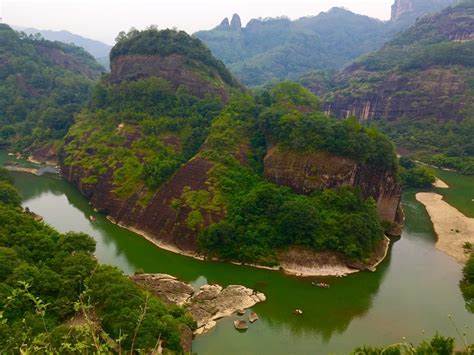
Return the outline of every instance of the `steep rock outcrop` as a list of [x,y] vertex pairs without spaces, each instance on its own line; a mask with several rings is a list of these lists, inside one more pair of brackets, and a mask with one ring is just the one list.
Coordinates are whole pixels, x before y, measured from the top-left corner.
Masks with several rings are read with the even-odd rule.
[[[465,100],[453,100],[453,98],[462,97],[468,86],[465,73],[453,71],[448,68],[429,68],[409,74],[395,72],[383,77],[381,82],[373,85],[370,89],[359,92],[355,89],[336,92],[335,96],[326,102],[324,108],[327,113],[340,118],[355,116],[362,120],[368,120],[382,118],[389,120],[393,120],[404,117],[415,118],[435,117],[442,120],[460,118],[465,108],[472,103]],[[359,68],[355,64],[341,74],[338,79],[341,82],[355,78],[370,77],[373,73]]]
[[43,46],[39,44],[36,46],[36,50],[40,56],[50,64],[59,66],[67,70],[71,71],[75,73],[82,74],[86,76],[90,79],[96,79],[101,75],[101,71],[97,70],[88,65],[81,63],[72,56],[63,52],[61,49],[48,46]]
[[381,221],[388,221],[392,223],[397,223],[401,196],[401,190],[394,175],[390,172],[376,169],[365,164],[360,164],[349,159],[335,156],[324,152],[303,154],[283,150],[276,146],[269,150],[264,160],[264,173],[267,179],[277,184],[291,187],[296,192],[305,194],[317,190],[347,185],[359,187],[364,197],[373,197],[377,203],[377,208]]
[[214,96],[218,96],[227,101],[229,95],[224,83],[217,78],[215,83],[205,79],[196,72],[187,67],[186,58],[182,55],[176,54],[172,54],[168,56],[152,55],[134,55],[120,56],[112,61],[110,79],[111,83],[119,83],[123,81],[144,79],[148,77],[157,77],[162,78],[170,82],[173,88],[183,88],[192,95],[202,98],[209,94]]
[[234,14],[231,20],[230,27],[231,29],[236,31],[241,30],[242,26],[241,20],[239,15],[238,14]]
[[[84,179],[93,174],[78,166],[66,165],[61,158],[61,166],[62,176],[69,182],[78,188],[91,202],[96,209],[107,214],[111,220],[141,234],[154,243],[166,249],[170,249],[184,254],[195,255],[197,248],[197,230],[190,229],[185,222],[190,208],[184,207],[178,211],[171,207],[173,199],[180,198],[184,188],[188,186],[195,190],[207,189],[207,174],[212,166],[210,162],[201,158],[196,158],[189,161],[174,174],[154,195],[146,207],[141,207],[139,200],[144,191],[137,191],[131,197],[123,199],[115,194],[111,170],[99,180],[97,184],[90,184],[84,183]],[[214,212],[202,211],[204,227],[223,218],[223,214]]]
[[[336,75],[332,83],[332,91],[325,96],[325,111],[337,117],[345,118],[353,115],[365,120],[384,118],[388,120],[394,120],[405,117],[411,119],[433,118],[443,121],[454,119],[461,120],[473,109],[472,97],[474,89],[470,79],[474,74],[473,52],[474,48],[474,3],[466,2],[450,7],[435,15],[424,17],[408,30],[399,35],[382,49],[358,60]],[[413,0],[400,0],[401,7],[410,7]]]
[[438,11],[453,4],[455,0],[395,0],[395,1],[391,8],[391,21],[398,21],[406,17],[420,17],[425,15],[431,13]]

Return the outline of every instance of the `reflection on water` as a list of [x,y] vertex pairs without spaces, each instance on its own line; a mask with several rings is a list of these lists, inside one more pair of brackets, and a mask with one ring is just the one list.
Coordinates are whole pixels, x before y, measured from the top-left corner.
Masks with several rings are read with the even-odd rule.
[[[215,329],[193,341],[194,350],[201,354],[273,354],[346,352],[358,345],[366,343],[381,345],[398,341],[404,336],[415,342],[439,332],[456,337],[456,333],[446,316],[451,313],[459,328],[474,325],[472,316],[465,309],[457,284],[461,276],[461,267],[452,259],[434,249],[434,233],[425,210],[414,198],[414,192],[405,193],[404,198],[407,226],[400,241],[395,243],[387,259],[375,273],[364,272],[344,278],[324,278],[331,285],[331,289],[321,289],[311,285],[312,280],[286,276],[280,273],[223,263],[200,261],[174,254],[155,247],[142,238],[107,221],[104,216],[95,213],[84,198],[74,189],[56,176],[48,175],[37,177],[33,175],[15,173],[15,183],[24,200],[24,205],[43,216],[47,222],[62,231],[81,231],[92,235],[97,241],[97,255],[100,261],[115,265],[129,274],[140,268],[147,272],[158,272],[171,274],[193,284],[196,288],[206,283],[218,283],[222,285],[240,284],[263,291],[268,301],[253,308],[261,318],[244,333],[237,333],[232,326],[233,317],[220,321]],[[305,312],[300,316],[293,315],[293,310],[298,308]],[[88,217],[93,214],[98,217],[96,222],[91,222]]]

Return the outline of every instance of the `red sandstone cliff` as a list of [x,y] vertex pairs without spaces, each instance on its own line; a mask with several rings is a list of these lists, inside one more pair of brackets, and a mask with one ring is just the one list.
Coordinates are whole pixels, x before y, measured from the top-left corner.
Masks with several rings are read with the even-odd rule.
[[228,101],[229,93],[228,88],[221,78],[215,73],[205,73],[213,76],[212,81],[208,79],[205,75],[201,75],[198,71],[191,69],[186,63],[186,59],[183,55],[173,54],[168,56],[152,55],[134,55],[120,56],[111,62],[111,68],[110,81],[113,83],[118,83],[123,81],[144,79],[148,77],[158,77],[166,80],[170,82],[174,89],[183,88],[192,95],[202,98],[208,95],[221,97],[224,101]]
[[401,189],[395,177],[392,173],[363,164],[359,164],[349,159],[335,156],[324,152],[303,154],[283,150],[273,146],[268,152],[264,160],[264,171],[265,177],[276,184],[288,186],[298,193],[308,193],[317,190],[342,186],[346,185],[359,187],[364,197],[373,197],[377,203],[377,208],[381,221],[387,221],[391,223],[400,222],[399,210],[401,195]]

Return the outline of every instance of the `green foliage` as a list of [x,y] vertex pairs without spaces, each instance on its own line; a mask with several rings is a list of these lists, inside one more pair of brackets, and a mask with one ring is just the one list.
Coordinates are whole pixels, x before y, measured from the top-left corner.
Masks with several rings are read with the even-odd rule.
[[[0,353],[107,353],[133,350],[147,352],[155,347],[158,340],[162,340],[165,348],[175,352],[181,352],[180,329],[185,324],[193,328],[194,324],[181,307],[163,305],[161,301],[138,287],[118,269],[98,264],[92,253],[95,251],[95,241],[86,234],[73,232],[61,234],[45,224],[34,221],[30,214],[23,213],[18,200],[0,200]],[[78,319],[77,325],[67,324],[71,317]],[[10,184],[1,173],[0,178],[2,184]]]
[[365,128],[352,118],[344,120],[337,120],[327,117],[323,112],[315,112],[318,102],[316,97],[298,85],[284,82],[276,86],[270,93],[274,103],[270,108],[262,112],[260,119],[263,130],[266,134],[270,134],[277,143],[281,144],[284,148],[299,152],[314,152],[322,150],[337,155],[355,159],[360,162],[366,162],[379,169],[395,170],[397,166],[396,158],[393,145],[388,138],[375,129],[371,128]]
[[422,188],[431,187],[435,181],[436,177],[433,171],[427,167],[421,166],[417,166],[415,162],[405,157],[400,159],[400,164],[399,175],[401,183],[403,187],[409,187]]
[[185,31],[165,30],[160,31],[152,27],[144,31],[140,31],[133,29],[127,33],[121,32],[117,37],[115,46],[111,50],[110,57],[111,63],[116,57],[127,55],[156,55],[167,56],[175,54],[185,55],[188,66],[200,67],[200,63],[203,63],[217,72],[224,82],[231,86],[237,87],[238,85],[227,70],[222,62],[214,58],[209,49],[197,38],[190,36]]
[[474,142],[472,138],[474,135],[474,116],[469,116],[460,121],[451,120],[443,123],[433,119],[416,120],[402,119],[392,122],[380,120],[376,121],[374,125],[391,137],[398,145],[409,150],[412,156],[433,165],[441,167],[454,169],[464,174],[470,175],[474,174]]
[[468,260],[463,269],[463,278],[460,282],[460,287],[466,302],[466,308],[470,311],[474,313],[474,253],[471,252],[470,256]]
[[278,251],[290,246],[298,246],[315,250],[330,250],[337,251],[349,258],[361,260],[369,256],[372,250],[383,237],[383,229],[378,221],[374,200],[364,201],[357,190],[346,188],[327,190],[307,196],[296,195],[290,189],[274,185],[263,181],[254,173],[237,165],[215,167],[212,175],[215,180],[217,190],[223,194],[223,200],[227,206],[227,215],[224,221],[212,225],[203,231],[199,237],[200,247],[209,255],[229,260],[235,260],[273,265],[277,262],[276,256]]
[[[214,166],[209,175],[209,194],[191,190],[194,198],[184,204],[193,211],[207,211],[212,195],[219,201],[215,205],[226,211],[226,219],[200,230],[199,243],[204,254],[224,259],[272,265],[277,264],[277,253],[291,245],[316,250],[330,250],[339,252],[347,258],[361,260],[367,258],[383,237],[383,228],[379,222],[374,201],[370,199],[364,200],[357,189],[343,188],[334,190],[330,189],[307,196],[297,195],[288,188],[276,186],[261,178],[259,165],[242,166],[236,158],[235,154],[249,137],[259,138],[252,141],[250,156],[254,164],[261,156],[259,152],[270,144],[279,144],[294,152],[328,151],[337,155],[354,157],[382,169],[396,169],[397,164],[393,148],[389,141],[376,130],[364,128],[352,120],[342,121],[334,120],[314,111],[318,99],[294,83],[284,83],[267,92],[259,92],[253,101],[241,97],[230,105],[213,123],[203,151],[199,155],[214,162]],[[179,209],[183,204],[183,197],[173,205]],[[380,141],[387,142],[384,148]],[[358,143],[362,148],[356,150]],[[255,132],[262,132],[259,137]]]
[[103,81],[96,86],[89,111],[85,111],[78,116],[76,124],[70,130],[64,149],[68,156],[66,163],[80,166],[91,172],[89,178],[82,182],[93,184],[98,182],[100,177],[112,172],[116,193],[122,197],[130,196],[142,187],[153,191],[160,187],[164,182],[172,176],[179,167],[196,153],[206,138],[212,120],[222,109],[222,104],[218,98],[199,99],[187,94],[182,90],[173,90],[167,81],[159,78],[149,78],[142,80],[111,85]]
[[[74,120],[74,115],[89,97],[92,85],[92,77],[98,76],[101,71],[93,58],[80,48],[57,42],[49,42],[39,37],[29,36],[15,32],[5,25],[0,28],[0,145],[13,145],[18,149],[28,148],[32,145],[37,146],[64,136]],[[55,60],[56,56],[65,56],[60,60],[67,60],[69,64],[58,65]]]
[[[452,355],[454,352],[454,339],[450,337],[444,337],[437,334],[429,341],[424,341],[417,346],[406,342],[390,345],[386,347],[376,347],[366,346],[355,349],[351,354],[356,355],[380,355],[384,354],[397,355]],[[467,349],[465,351],[457,352],[455,353],[462,355],[471,353],[471,350]]]

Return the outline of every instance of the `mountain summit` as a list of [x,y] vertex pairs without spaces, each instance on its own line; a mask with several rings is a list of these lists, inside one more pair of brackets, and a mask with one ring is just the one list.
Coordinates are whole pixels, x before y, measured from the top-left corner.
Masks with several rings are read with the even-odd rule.
[[409,19],[415,19],[424,15],[438,11],[451,5],[456,2],[453,0],[395,0],[395,2],[391,8],[391,22]]

